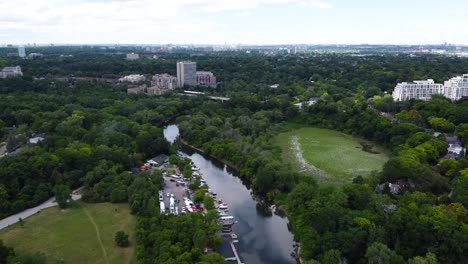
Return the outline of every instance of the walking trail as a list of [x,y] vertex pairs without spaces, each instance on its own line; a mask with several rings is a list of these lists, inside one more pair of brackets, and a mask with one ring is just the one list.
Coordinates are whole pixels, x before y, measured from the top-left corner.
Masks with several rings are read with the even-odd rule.
[[291,137],[290,149],[295,156],[296,161],[299,165],[301,171],[306,171],[321,177],[327,177],[326,173],[311,164],[310,164],[304,159],[299,141],[299,139],[297,135],[295,135]]
[[93,218],[86,208],[83,207],[83,209],[86,214],[93,225],[95,229],[97,238],[101,248],[104,258],[106,263],[109,264],[109,259],[108,261],[107,253],[102,242],[100,234],[99,229]]

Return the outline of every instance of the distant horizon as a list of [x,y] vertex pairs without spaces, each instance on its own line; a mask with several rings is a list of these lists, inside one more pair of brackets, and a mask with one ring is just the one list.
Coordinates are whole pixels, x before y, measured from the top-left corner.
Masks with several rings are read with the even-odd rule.
[[463,25],[468,25],[468,17],[465,13],[468,8],[468,0],[429,1],[425,0],[404,0],[382,1],[363,0],[357,1],[332,0],[142,0],[17,0],[0,2],[0,43],[42,43],[73,44],[86,43],[94,45],[106,43],[137,43],[142,46],[157,43],[203,43],[213,43],[218,46],[227,43],[246,43],[243,45],[287,45],[283,43],[308,43],[318,45],[322,43],[349,43],[341,45],[360,45],[364,43],[373,43],[377,45],[439,45],[445,43],[453,43],[457,45],[468,45],[468,32]]
[[120,46],[186,46],[197,46],[201,47],[218,46],[252,46],[256,47],[273,46],[398,46],[402,47],[419,46],[435,46],[458,47],[468,47],[468,44],[450,43],[436,43],[414,44],[383,43],[312,43],[280,43],[276,44],[272,43],[259,44],[239,43],[225,43],[221,44],[201,43],[108,43],[104,42],[100,43],[78,43],[48,43],[30,42],[28,43],[0,43],[0,47],[6,47],[9,45],[16,47],[21,46],[48,46],[52,45],[59,46],[107,46],[111,45]]

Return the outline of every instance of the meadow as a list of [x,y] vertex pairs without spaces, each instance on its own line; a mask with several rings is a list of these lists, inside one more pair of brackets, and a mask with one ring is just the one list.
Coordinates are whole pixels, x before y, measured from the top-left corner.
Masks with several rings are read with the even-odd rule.
[[[136,218],[130,212],[128,204],[113,204],[109,203],[89,204],[81,202],[74,202],[70,208],[63,210],[58,207],[54,207],[43,210],[39,213],[23,220],[23,225],[18,223],[0,231],[0,238],[8,246],[12,246],[18,254],[41,252],[45,254],[49,263],[100,263],[105,264],[112,263],[135,263],[135,234]],[[126,248],[117,247],[114,242],[115,232],[122,230],[128,234],[131,245]]]
[[[300,128],[279,134],[276,138],[276,142],[282,149],[282,154],[283,160],[292,164],[295,169],[299,171],[315,175],[320,182],[339,183],[348,182],[357,176],[368,176],[374,171],[380,171],[385,163],[388,159],[388,157],[383,149],[368,142],[337,131],[317,128]],[[362,147],[367,145],[367,149]]]

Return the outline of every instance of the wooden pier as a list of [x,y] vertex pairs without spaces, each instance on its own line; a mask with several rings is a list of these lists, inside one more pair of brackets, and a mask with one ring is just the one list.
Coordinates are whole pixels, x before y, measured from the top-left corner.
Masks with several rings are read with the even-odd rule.
[[235,256],[236,257],[225,258],[226,261],[237,261],[237,264],[244,264],[241,261],[236,249],[233,243],[232,242],[231,240],[230,242],[229,242],[233,252]]

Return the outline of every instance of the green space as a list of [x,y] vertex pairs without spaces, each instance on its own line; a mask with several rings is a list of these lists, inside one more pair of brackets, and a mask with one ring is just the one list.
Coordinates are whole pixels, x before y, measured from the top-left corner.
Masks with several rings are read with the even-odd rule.
[[[25,253],[33,254],[40,251],[45,254],[49,263],[101,263],[105,264],[112,263],[135,263],[135,257],[134,251],[135,245],[135,234],[136,218],[131,215],[128,204],[113,204],[109,203],[89,204],[81,202],[74,202],[69,209],[62,210],[58,207],[54,207],[43,210],[39,213],[24,220],[22,227],[19,223],[0,231],[0,238],[8,246],[12,246],[18,254]],[[115,245],[115,235],[118,230],[122,230],[129,234],[130,246],[126,248],[121,248]]]
[[301,128],[277,135],[276,141],[281,146],[283,159],[292,164],[297,170],[311,173],[317,175],[319,181],[324,182],[336,183],[347,182],[358,175],[367,176],[373,171],[379,171],[388,159],[383,149],[373,145],[369,142],[361,139],[356,139],[349,135],[337,131],[317,128]]

